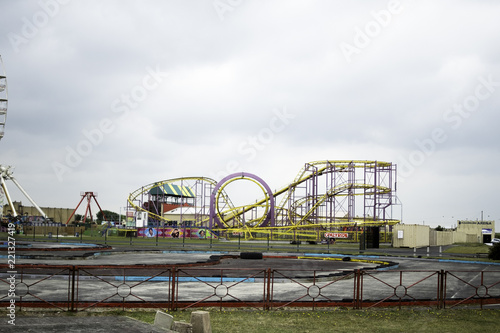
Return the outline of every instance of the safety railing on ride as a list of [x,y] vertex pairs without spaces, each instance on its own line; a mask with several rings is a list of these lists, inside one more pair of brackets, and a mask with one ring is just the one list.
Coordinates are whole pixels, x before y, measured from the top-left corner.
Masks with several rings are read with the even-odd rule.
[[270,310],[288,307],[316,308],[323,307],[346,307],[354,309],[382,307],[422,306],[432,308],[448,308],[474,304],[480,308],[500,301],[500,270],[464,271],[446,271],[356,270],[352,271],[293,269],[288,270],[265,268],[246,269],[194,267],[182,267],[167,265],[30,265],[16,265],[16,272],[9,271],[7,265],[0,265],[0,306],[7,306],[15,293],[16,308],[52,308],[61,311],[84,311],[96,308],[112,307],[119,308],[154,308],[170,310],[204,307],[240,307]]

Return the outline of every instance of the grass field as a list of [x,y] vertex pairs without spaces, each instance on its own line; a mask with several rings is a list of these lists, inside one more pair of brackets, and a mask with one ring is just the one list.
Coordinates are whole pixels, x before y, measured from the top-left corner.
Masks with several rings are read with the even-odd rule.
[[[298,252],[321,253],[334,253],[348,255],[356,255],[360,254],[359,244],[339,241],[332,245],[319,244],[311,245],[304,242],[299,245],[292,245],[287,242],[250,241],[250,242],[234,240],[230,241],[220,240],[214,240],[158,238],[131,238],[115,236],[110,236],[106,237],[100,236],[95,233],[91,235],[86,231],[85,234],[78,237],[70,237],[54,236],[49,239],[48,235],[39,235],[19,234],[15,235],[16,241],[37,241],[59,243],[85,243],[104,244],[112,246],[116,248],[162,250],[187,250],[210,251],[249,251],[272,252]],[[461,254],[468,255],[470,260],[490,261],[486,257],[491,247],[483,244],[467,244],[456,244],[443,251],[443,256],[449,255],[449,258],[455,258]],[[364,255],[391,255],[391,245],[388,243],[382,243],[377,251],[373,251],[369,249],[362,251]],[[7,239],[7,233],[0,233],[0,239]],[[483,258],[476,258],[476,254],[481,254]]]
[[[498,332],[500,321],[500,310],[451,309],[447,310],[411,309],[394,310],[390,309],[353,310],[341,309],[334,309],[326,311],[302,311],[296,310],[274,311],[236,310],[224,311],[203,309],[210,312],[212,332],[251,333],[277,333],[285,332],[289,333],[346,332],[438,332],[442,333],[449,332]],[[155,312],[129,310],[125,311],[116,311],[105,311],[107,312],[63,313],[57,315],[74,316],[113,315],[126,316],[152,324],[154,320]],[[170,313],[176,321],[190,322],[191,311],[178,311]],[[40,312],[34,313],[25,312],[21,315],[41,315]],[[51,315],[44,312],[45,317]]]
[[485,254],[489,253],[489,251],[491,247],[484,244],[474,243],[473,244],[467,243],[460,243],[452,246],[443,252],[453,254],[457,253],[468,254],[473,254],[480,253]]
[[[304,242],[299,245],[292,245],[288,242],[246,241],[242,240],[241,242],[237,240],[228,241],[224,240],[194,239],[184,238],[175,239],[169,238],[147,238],[137,237],[131,238],[115,236],[109,236],[105,237],[94,234],[84,234],[77,237],[65,237],[53,235],[49,240],[48,235],[16,234],[15,238],[17,242],[26,241],[48,242],[59,243],[84,243],[105,244],[115,247],[136,248],[147,248],[152,250],[159,249],[163,250],[167,249],[180,250],[201,250],[206,251],[210,250],[221,251],[247,251],[298,252],[316,252],[325,253],[330,251],[334,251],[338,253],[355,254],[359,252],[359,243],[338,242],[334,245],[317,244],[311,245]],[[7,233],[0,233],[0,239],[7,239]],[[388,248],[389,244],[381,244],[380,248]],[[368,250],[364,254],[372,254]]]

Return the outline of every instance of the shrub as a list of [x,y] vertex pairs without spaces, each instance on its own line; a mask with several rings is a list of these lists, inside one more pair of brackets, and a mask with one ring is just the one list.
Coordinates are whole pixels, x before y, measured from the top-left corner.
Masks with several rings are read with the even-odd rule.
[[494,260],[500,260],[500,243],[494,243],[492,247],[489,250],[488,258]]

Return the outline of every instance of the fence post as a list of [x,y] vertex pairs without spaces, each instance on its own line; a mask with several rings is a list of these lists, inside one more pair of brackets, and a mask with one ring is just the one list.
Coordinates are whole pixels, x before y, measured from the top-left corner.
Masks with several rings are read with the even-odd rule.
[[177,267],[173,267],[171,271],[171,280],[172,284],[171,286],[170,305],[170,310],[172,310],[172,311],[176,309],[175,301],[176,297],[175,296],[176,292],[177,276]]
[[70,300],[70,311],[72,312],[76,311],[75,308],[75,292],[76,268],[75,266],[71,266],[70,270],[71,280]]
[[355,283],[354,290],[355,295],[354,300],[354,308],[356,309],[360,309],[361,307],[361,296],[362,298],[361,291],[361,271],[362,270],[358,269],[356,271],[355,269],[355,274],[354,285]]
[[268,268],[266,273],[267,275],[267,281],[267,285],[265,290],[267,291],[265,297],[264,306],[264,310],[270,310],[270,306],[271,290],[271,284],[273,280],[271,278],[271,268]]
[[443,270],[442,269],[439,273],[440,277],[439,276],[438,295],[438,309],[444,309],[445,307],[445,276],[446,272]]

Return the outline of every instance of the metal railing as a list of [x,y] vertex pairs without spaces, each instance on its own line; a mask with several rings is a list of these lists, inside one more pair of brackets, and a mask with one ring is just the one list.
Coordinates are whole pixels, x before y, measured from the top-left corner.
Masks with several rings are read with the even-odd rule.
[[354,309],[381,307],[423,306],[433,308],[449,308],[465,305],[475,304],[480,306],[500,302],[500,271],[487,270],[477,271],[358,270],[344,271],[337,270],[277,269],[241,269],[213,267],[186,267],[167,265],[24,265],[17,265],[15,274],[9,270],[7,265],[0,265],[0,306],[7,306],[12,297],[11,293],[14,285],[16,307],[20,309],[38,307],[53,308],[63,311],[83,311],[94,308],[110,307],[123,308],[154,308],[172,310],[200,307],[240,307],[270,310],[288,307],[305,307],[313,309],[321,307],[348,307]]

